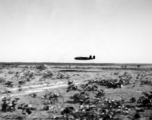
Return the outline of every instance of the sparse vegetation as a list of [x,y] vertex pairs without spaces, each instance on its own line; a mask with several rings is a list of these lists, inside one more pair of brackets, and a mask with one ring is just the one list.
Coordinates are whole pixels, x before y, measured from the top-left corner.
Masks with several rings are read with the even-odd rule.
[[2,73],[1,74],[0,83],[6,83],[1,85],[1,101],[0,99],[1,111],[0,118],[4,119],[32,119],[30,120],[39,119],[59,119],[63,120],[67,119],[72,120],[136,120],[142,119],[151,120],[152,93],[151,89],[152,83],[151,79],[152,75],[150,68],[142,68],[143,65],[137,68],[137,65],[134,65],[134,69],[126,65],[120,65],[116,67],[112,65],[108,67],[108,65],[97,68],[97,66],[92,66],[88,69],[85,69],[89,67],[79,65],[75,70],[75,67],[59,66],[58,67],[54,66],[47,68],[42,64],[40,65],[34,65],[37,67],[30,67],[30,65],[21,67],[18,64],[18,69],[15,65],[12,70],[12,66],[8,65],[1,68]]

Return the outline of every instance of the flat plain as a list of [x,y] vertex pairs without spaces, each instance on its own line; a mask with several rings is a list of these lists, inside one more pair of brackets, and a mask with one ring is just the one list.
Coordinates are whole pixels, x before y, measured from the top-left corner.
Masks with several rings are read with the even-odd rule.
[[138,119],[143,120],[152,120],[152,111],[151,107],[152,103],[152,88],[151,90],[152,82],[152,65],[143,65],[131,64],[112,64],[107,65],[93,64],[88,65],[82,64],[50,64],[44,64],[1,64],[0,69],[0,119],[3,120],[13,119],[24,120],[46,120],[50,119],[71,120],[134,120]]

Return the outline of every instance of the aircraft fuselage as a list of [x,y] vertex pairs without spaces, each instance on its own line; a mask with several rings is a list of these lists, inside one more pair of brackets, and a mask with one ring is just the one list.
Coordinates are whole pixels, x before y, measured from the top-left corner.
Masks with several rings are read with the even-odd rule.
[[75,57],[75,60],[91,60],[95,59],[95,56],[92,57],[92,56],[88,57]]

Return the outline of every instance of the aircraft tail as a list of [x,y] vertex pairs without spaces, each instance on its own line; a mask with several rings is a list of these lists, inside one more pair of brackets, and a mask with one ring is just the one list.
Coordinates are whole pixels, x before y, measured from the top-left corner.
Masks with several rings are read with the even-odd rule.
[[95,59],[95,56],[93,56],[93,59]]

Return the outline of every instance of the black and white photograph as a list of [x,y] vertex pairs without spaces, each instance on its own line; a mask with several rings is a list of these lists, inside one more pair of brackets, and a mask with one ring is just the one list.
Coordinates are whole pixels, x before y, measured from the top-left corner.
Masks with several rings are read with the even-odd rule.
[[152,0],[0,0],[0,120],[152,120]]

